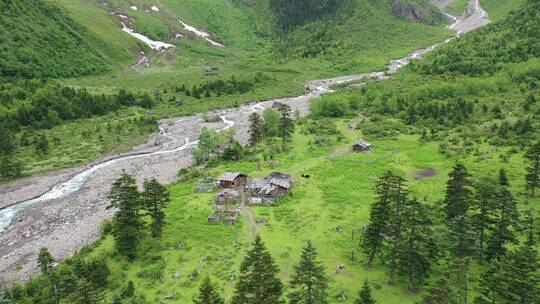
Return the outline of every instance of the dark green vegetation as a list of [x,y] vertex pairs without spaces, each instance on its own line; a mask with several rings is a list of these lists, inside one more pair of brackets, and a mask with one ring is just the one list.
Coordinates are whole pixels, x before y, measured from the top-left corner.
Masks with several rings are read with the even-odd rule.
[[347,0],[303,0],[297,1],[275,0],[269,0],[269,6],[275,17],[278,28],[285,31],[293,29],[298,26],[317,20],[334,17],[338,10],[343,10],[345,11],[354,9],[355,1]]
[[[105,116],[115,115],[115,121],[120,121],[122,116],[119,112],[135,107],[146,109],[152,108],[155,104],[154,98],[145,93],[136,95],[123,89],[116,94],[106,95],[91,94],[86,90],[51,84],[37,80],[17,80],[0,85],[0,137],[2,137],[2,157],[0,161],[0,178],[12,178],[21,176],[25,171],[33,172],[35,167],[40,167],[39,161],[59,153],[65,153],[64,147],[68,145],[70,137],[65,134],[66,128],[71,135],[78,130],[70,127],[69,123],[83,127],[80,122],[84,121],[83,125],[90,124],[97,133],[91,134],[88,129],[81,128],[83,140],[78,142],[79,146],[86,141],[94,140],[101,146],[109,139],[121,137],[121,132],[115,135],[110,132],[121,127],[107,122],[102,125],[87,121],[91,118],[98,121],[106,121]],[[155,128],[155,118],[148,116],[139,116],[135,118],[129,118],[128,126],[124,125],[120,128],[130,127],[137,129],[144,135]],[[72,153],[67,157],[79,157],[78,153]],[[89,160],[95,158],[97,154],[90,154]],[[106,127],[105,133],[101,134],[101,127]],[[29,153],[34,160],[28,162]],[[93,151],[85,149],[87,153]],[[92,135],[98,135],[91,139]],[[73,145],[71,149],[78,146]]]
[[[509,68],[508,64],[513,64],[530,61],[534,63],[540,55],[540,44],[537,37],[540,36],[540,29],[537,25],[540,21],[539,11],[540,3],[529,2],[528,4],[510,13],[507,18],[488,27],[477,30],[474,34],[468,35],[451,44],[446,46],[441,50],[414,65],[412,69],[422,75],[447,75],[488,76]],[[538,75],[538,67],[534,66],[522,71],[515,71],[519,74],[510,76],[517,81],[534,86],[539,85],[533,82]]]
[[72,77],[102,73],[111,69],[109,58],[101,52],[104,48],[103,42],[93,35],[86,29],[71,18],[59,7],[47,1],[31,0],[9,0],[0,2],[0,59],[0,79],[4,77],[42,78],[55,77]]
[[107,285],[107,280],[110,274],[109,270],[104,260],[88,258],[90,259],[75,258],[65,261],[57,267],[53,267],[54,259],[46,248],[42,248],[39,253],[38,264],[41,272],[41,276],[35,279],[28,285],[29,289],[17,287],[7,290],[4,296],[8,303],[13,299],[24,297],[30,292],[34,302],[43,303],[71,303],[99,303],[104,297],[104,290]]
[[[534,304],[539,302],[538,223],[538,150],[539,143],[538,37],[523,34],[538,23],[538,4],[531,0],[524,5],[523,12],[481,31],[468,34],[444,47],[391,79],[327,96],[313,103],[313,116],[292,122],[290,110],[270,111],[251,117],[251,147],[243,147],[231,140],[232,135],[203,131],[200,148],[194,152],[199,158],[200,167],[182,171],[181,181],[169,187],[171,202],[160,212],[144,212],[132,199],[132,217],[142,222],[119,221],[120,213],[100,241],[52,271],[62,271],[76,283],[62,297],[64,303],[79,302],[71,299],[79,290],[93,291],[93,303],[101,298],[118,303],[190,303],[280,303],[286,299],[293,303],[301,303],[312,296],[315,303],[419,303]],[[251,206],[252,217],[263,220],[254,232],[247,215],[235,226],[211,225],[206,220],[213,209],[213,194],[193,192],[199,178],[219,175],[226,171],[241,171],[253,176],[263,176],[272,171],[288,172],[296,178],[293,193],[275,206]],[[44,274],[36,277],[23,287],[15,287],[7,292],[8,299],[16,303],[52,299],[53,281],[48,278],[50,257],[43,253]],[[76,271],[77,259],[88,265],[95,261],[103,261],[109,271],[101,279],[104,286],[95,286],[92,279]],[[361,137],[369,140],[376,148],[370,153],[349,154],[350,146]],[[167,218],[160,237],[152,237],[153,227],[163,219],[162,214]],[[132,236],[134,226],[136,237],[119,247],[120,236]],[[258,231],[260,235],[251,246],[250,235]],[[498,43],[494,37],[503,37],[513,43]],[[127,193],[137,196],[131,183]]]

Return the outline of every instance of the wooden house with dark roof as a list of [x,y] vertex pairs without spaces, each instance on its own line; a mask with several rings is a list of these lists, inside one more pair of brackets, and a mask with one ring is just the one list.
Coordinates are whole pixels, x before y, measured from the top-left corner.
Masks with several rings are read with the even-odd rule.
[[218,181],[219,181],[219,185],[223,188],[235,188],[244,187],[247,183],[247,175],[239,172],[227,172],[220,177]]
[[373,148],[372,144],[369,143],[365,141],[361,140],[354,144],[352,147],[353,152],[368,152],[372,150]]

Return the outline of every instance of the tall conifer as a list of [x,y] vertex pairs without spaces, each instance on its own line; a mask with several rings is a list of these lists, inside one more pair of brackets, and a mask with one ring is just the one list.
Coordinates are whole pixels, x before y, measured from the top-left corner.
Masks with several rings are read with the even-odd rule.
[[363,284],[363,286],[359,293],[358,297],[354,303],[355,304],[374,304],[378,303],[374,299],[372,295],[372,291],[370,286],[368,280],[366,279]]
[[140,230],[143,224],[139,210],[141,209],[140,196],[134,178],[124,172],[113,184],[108,197],[112,207],[119,208],[115,214],[113,220],[113,233],[118,251],[129,259],[133,259],[136,255],[136,251],[140,238]]
[[224,304],[224,299],[220,296],[215,287],[212,283],[209,277],[206,277],[201,284],[200,288],[198,293],[193,300],[194,304]]
[[498,189],[495,199],[495,221],[487,246],[487,258],[490,259],[497,257],[505,253],[507,244],[516,242],[516,237],[515,232],[519,227],[519,215],[517,209],[517,203],[512,194],[509,188],[505,172],[501,168]]
[[526,184],[526,188],[530,193],[531,197],[535,195],[535,191],[540,187],[540,141],[538,141],[529,148],[526,152],[524,156],[528,163],[526,170],[527,172],[525,178]]
[[472,197],[470,176],[467,170],[463,164],[457,163],[453,168],[452,172],[449,175],[449,179],[447,183],[446,194],[444,201],[444,203],[447,219],[450,220],[458,216],[465,216],[471,204],[471,199]]
[[240,276],[236,286],[232,302],[234,304],[275,304],[284,303],[281,299],[283,290],[283,286],[278,276],[279,270],[273,259],[259,236],[257,236],[251,248],[247,253],[240,267]]
[[299,263],[295,266],[290,283],[290,287],[292,291],[288,294],[290,304],[327,304],[328,279],[325,273],[323,264],[317,260],[317,250],[309,240],[303,249]]
[[251,146],[255,147],[259,144],[264,130],[263,127],[263,122],[259,113],[255,112],[251,114],[250,113],[249,120],[249,142]]
[[162,233],[163,226],[165,222],[165,214],[164,210],[170,200],[170,195],[166,187],[161,184],[154,178],[149,180],[145,180],[143,186],[144,190],[141,196],[142,200],[143,206],[146,212],[152,219],[151,228],[152,236],[155,238],[160,237]]
[[427,206],[423,205],[416,199],[406,200],[403,212],[402,242],[397,254],[397,262],[399,266],[399,272],[407,277],[408,281],[408,290],[415,291],[417,287],[427,276],[430,271],[432,262],[436,256],[436,248],[432,236],[433,232],[431,227],[432,223],[428,215]]
[[377,199],[371,204],[370,213],[370,220],[364,235],[362,238],[362,247],[368,258],[366,264],[371,266],[375,256],[381,252],[385,234],[389,232],[389,227],[388,223],[390,218],[390,202],[392,194],[394,190],[394,181],[395,177],[391,171],[387,171],[376,183],[374,191]]

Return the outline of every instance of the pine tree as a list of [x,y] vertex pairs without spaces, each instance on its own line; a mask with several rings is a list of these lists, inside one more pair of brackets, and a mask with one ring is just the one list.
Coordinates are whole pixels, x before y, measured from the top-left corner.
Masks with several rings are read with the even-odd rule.
[[354,303],[355,304],[375,304],[377,303],[372,296],[372,293],[371,288],[367,279],[364,282],[363,286],[359,293],[358,297]]
[[145,180],[143,184],[144,190],[141,196],[144,207],[147,214],[151,216],[152,220],[151,226],[152,236],[156,238],[160,237],[162,233],[162,229],[165,221],[165,215],[164,210],[167,206],[170,200],[170,195],[167,189],[154,178],[149,180]]
[[490,178],[483,178],[475,184],[475,195],[472,208],[473,210],[473,214],[471,218],[472,225],[476,234],[479,258],[479,262],[482,264],[484,260],[485,244],[487,238],[487,234],[494,220],[494,216],[493,212],[495,208],[496,181]]
[[262,136],[263,130],[263,122],[260,115],[256,112],[250,114],[249,119],[250,124],[249,131],[249,137],[250,135],[249,141],[251,146],[256,147],[260,142]]
[[299,263],[295,266],[290,283],[290,287],[292,291],[288,294],[290,304],[327,304],[328,279],[324,271],[324,266],[317,259],[317,250],[309,240],[303,249]]
[[54,258],[46,247],[41,248],[37,258],[38,266],[40,270],[41,274],[45,276],[47,283],[48,297],[51,297],[52,303],[59,304],[61,296],[60,287],[60,278],[57,272],[53,268]]
[[451,285],[454,287],[454,291],[456,302],[465,304],[469,302],[469,273],[471,261],[472,260],[468,257],[452,259],[448,264],[448,270]]
[[475,251],[476,236],[472,226],[471,221],[467,215],[460,215],[462,216],[457,216],[450,220],[448,224],[449,237],[450,245],[451,252],[455,257],[460,258],[471,256]]
[[417,288],[417,284],[421,283],[427,276],[431,268],[432,261],[436,256],[436,251],[435,244],[431,236],[433,234],[431,226],[432,224],[427,212],[427,207],[419,203],[417,199],[406,200],[406,204],[403,207],[403,224],[402,238],[403,240],[397,253],[397,262],[400,274],[406,275],[408,280],[408,289],[414,292]]
[[224,299],[221,297],[212,283],[209,277],[206,277],[201,284],[200,288],[198,293],[193,300],[193,303],[198,304],[224,304]]
[[523,245],[518,248],[510,251],[505,256],[500,256],[498,260],[493,261],[487,271],[482,277],[478,286],[479,295],[475,300],[474,304],[513,303],[534,304],[540,302],[540,265],[537,251],[532,247],[527,245]]
[[388,236],[386,243],[388,248],[388,256],[390,260],[388,266],[390,274],[390,283],[394,282],[395,275],[399,267],[399,259],[400,251],[403,247],[402,238],[404,219],[404,213],[406,210],[408,191],[406,188],[405,181],[402,177],[396,176],[393,179],[393,190],[390,197],[390,212]]
[[508,186],[508,182],[504,171],[501,168],[498,189],[495,199],[495,223],[492,229],[492,232],[488,240],[487,253],[487,258],[491,260],[493,258],[505,253],[507,244],[516,242],[516,237],[514,232],[519,228],[519,215],[517,209],[517,204]]
[[47,248],[43,247],[44,248],[41,248],[37,258],[38,264],[41,274],[48,276],[51,272],[53,268],[54,259]]
[[490,262],[488,270],[481,276],[478,286],[478,295],[473,302],[476,304],[493,304],[498,303],[498,297],[497,293],[499,288],[500,276],[500,268],[499,261],[495,261]]
[[447,275],[444,275],[437,280],[433,285],[429,287],[419,303],[422,304],[463,304],[459,300],[455,293],[455,290],[452,285]]
[[528,163],[528,165],[526,169],[527,171],[525,178],[526,182],[526,188],[530,193],[531,197],[535,195],[535,191],[540,187],[540,141],[538,141],[529,148],[526,152],[524,156]]
[[534,208],[530,208],[526,211],[525,216],[524,223],[523,228],[524,226],[524,232],[526,239],[526,245],[530,246],[534,246],[536,243],[536,217]]
[[516,249],[510,251],[507,255],[503,257],[500,270],[498,294],[503,303],[509,303],[532,304],[540,303],[540,264],[536,250],[532,246],[523,245]]
[[90,282],[84,279],[83,279],[78,282],[77,287],[71,294],[69,298],[70,298],[70,303],[85,304],[96,304],[101,303],[104,298],[104,290],[97,288]]
[[279,135],[284,143],[286,143],[290,142],[292,135],[294,131],[294,122],[292,118],[291,110],[290,106],[286,105],[287,104],[283,104],[279,106],[278,111],[280,112],[279,129]]
[[390,218],[390,202],[391,196],[394,190],[394,183],[395,177],[389,170],[377,181],[374,191],[377,198],[372,204],[370,210],[370,219],[365,233],[362,239],[362,247],[364,251],[368,256],[366,264],[371,266],[376,254],[380,253],[383,244],[385,233],[386,235],[389,231],[388,223]]
[[451,260],[447,263],[443,274],[429,287],[424,295],[420,304],[465,304],[469,303],[468,299],[469,287],[469,272],[470,258],[465,258],[461,259],[455,259]]
[[113,233],[118,251],[129,259],[133,259],[136,254],[136,250],[140,237],[140,230],[142,227],[142,220],[139,212],[140,208],[140,196],[134,178],[124,172],[113,184],[108,197],[112,207],[119,208],[115,214],[113,220]]
[[282,294],[283,286],[278,276],[279,270],[273,259],[259,236],[257,236],[252,247],[247,253],[240,267],[240,275],[232,301],[233,304],[278,304],[284,302],[280,299]]
[[469,173],[462,163],[457,163],[453,168],[452,172],[449,175],[449,179],[447,183],[446,195],[444,200],[445,210],[447,215],[447,219],[450,220],[458,216],[464,216],[467,212],[471,204],[471,183],[469,179]]

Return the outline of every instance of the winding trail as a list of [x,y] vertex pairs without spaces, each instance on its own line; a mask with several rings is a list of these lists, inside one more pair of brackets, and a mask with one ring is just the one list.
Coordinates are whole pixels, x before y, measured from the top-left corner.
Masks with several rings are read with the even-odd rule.
[[[156,177],[162,184],[174,181],[178,170],[193,165],[191,149],[197,145],[200,132],[204,127],[220,132],[235,127],[237,140],[245,144],[248,140],[249,114],[272,107],[275,102],[287,104],[302,116],[309,114],[309,100],[332,91],[333,85],[370,78],[382,80],[387,78],[412,60],[422,56],[441,44],[437,44],[414,52],[401,59],[390,61],[388,70],[312,81],[307,84],[307,94],[297,97],[276,99],[211,113],[219,116],[222,122],[208,123],[199,115],[188,117],[160,120],[159,125],[160,133],[151,137],[147,144],[137,147],[131,152],[111,158],[102,159],[89,166],[74,169],[70,172],[57,172],[31,177],[5,185],[0,185],[0,288],[3,280],[26,279],[36,271],[35,253],[42,247],[48,247],[52,254],[60,260],[72,255],[83,246],[99,238],[99,226],[103,219],[110,218],[115,210],[106,209],[107,203],[106,195],[113,181],[124,171],[136,177],[139,185],[147,178]],[[457,18],[451,26],[457,32],[456,36],[487,24],[487,15],[476,0],[470,0],[469,7],[472,11],[467,18]],[[447,39],[443,43],[450,42],[454,38]]]

